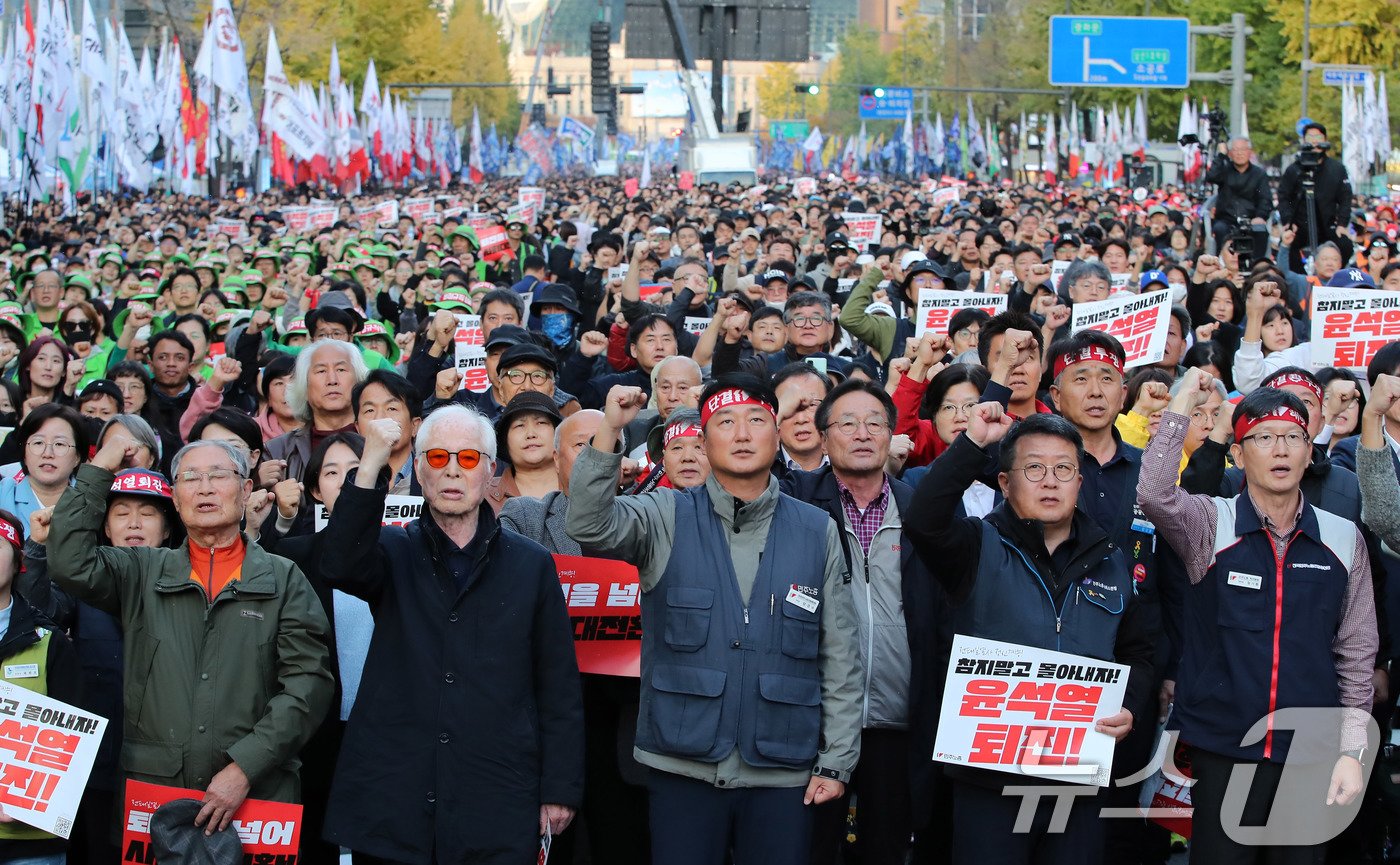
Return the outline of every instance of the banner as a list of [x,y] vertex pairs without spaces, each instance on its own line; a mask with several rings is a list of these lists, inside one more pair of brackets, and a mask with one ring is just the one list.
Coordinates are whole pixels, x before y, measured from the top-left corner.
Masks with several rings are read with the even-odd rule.
[[1006,310],[1007,296],[1002,294],[965,292],[935,289],[920,289],[916,322],[916,338],[921,338],[924,333],[930,330],[939,335],[947,335],[949,321],[960,309],[971,308],[982,309],[990,315],[996,315]]
[[1367,365],[1381,347],[1400,338],[1400,293],[1363,289],[1319,286],[1312,290],[1311,311],[1311,362],[1315,370],[1330,366],[1350,369],[1363,375]]
[[522,206],[532,206],[536,214],[543,212],[545,204],[545,192],[544,188],[529,186],[521,186],[518,191],[518,204]]
[[879,244],[882,234],[882,218],[879,213],[865,213],[843,212],[841,217],[847,228],[847,233],[851,247],[858,253],[866,252],[868,246]]
[[338,209],[333,206],[318,206],[309,209],[309,225],[311,229],[318,230],[331,228],[337,220]]
[[1119,274],[1114,274],[1110,273],[1110,286],[1112,294],[1117,294],[1123,292],[1131,292],[1135,286],[1133,275],[1129,273]]
[[243,220],[219,217],[214,219],[214,234],[229,236],[231,241],[244,242],[251,236],[247,225]]
[[390,198],[370,206],[355,208],[356,216],[363,217],[372,216],[375,221],[375,225],[380,228],[391,228],[397,226],[399,215],[398,199]]
[[933,759],[940,762],[1005,772],[1037,780],[1047,779],[1100,786],[1110,784],[1114,738],[1094,730],[1095,721],[1113,715],[1121,709],[1129,668],[1121,664],[958,634],[954,636]]
[[302,206],[284,207],[281,211],[289,234],[300,234],[305,233],[310,220],[310,208]]
[[1058,291],[1060,280],[1073,262],[1069,261],[1056,260],[1051,263],[1051,273],[1050,280],[1052,287]]
[[479,315],[457,314],[457,329],[455,337],[455,357],[458,372],[463,376],[462,389],[477,393],[483,393],[491,387],[486,368],[486,352],[484,346],[484,336]]
[[1075,304],[1072,311],[1071,334],[1088,328],[1103,331],[1117,338],[1123,346],[1126,356],[1126,369],[1159,362],[1163,359],[1171,316],[1171,302],[1169,289],[1140,295],[1126,295],[1105,300]]
[[417,222],[421,222],[427,215],[433,211],[434,202],[432,198],[422,197],[418,198],[407,198],[402,201],[401,212]]
[[960,200],[963,191],[963,187],[943,187],[933,190],[930,196],[930,205],[935,208],[943,208],[956,203]]
[[508,237],[506,231],[503,227],[496,226],[482,230],[478,228],[478,238],[481,243],[481,254],[484,256],[502,251],[508,245]]
[[[108,719],[0,680],[0,805],[7,816],[63,838],[68,837]],[[5,677],[11,679],[39,677],[38,665],[5,665]]]
[[[422,496],[387,495],[381,525],[403,527],[420,517],[424,501]],[[325,529],[329,521],[329,513],[324,504],[316,503],[314,510],[314,531],[319,532]]]
[[555,554],[554,559],[573,627],[578,666],[583,673],[633,677],[640,677],[641,621],[639,577],[636,567],[621,561]]
[[706,317],[686,316],[684,320],[684,330],[689,333],[698,336],[704,332],[709,326],[712,320],[712,317]]
[[816,194],[818,187],[816,179],[811,177],[800,177],[793,181],[793,192],[795,196],[802,197],[809,197]]
[[[293,863],[297,861],[302,824],[302,805],[251,799],[247,799],[236,811],[230,825],[238,835],[243,846],[243,862],[248,863]],[[128,780],[126,786],[122,846],[122,862],[155,865],[156,861],[150,835],[150,823],[155,811],[164,804],[181,799],[203,800],[204,792]]]

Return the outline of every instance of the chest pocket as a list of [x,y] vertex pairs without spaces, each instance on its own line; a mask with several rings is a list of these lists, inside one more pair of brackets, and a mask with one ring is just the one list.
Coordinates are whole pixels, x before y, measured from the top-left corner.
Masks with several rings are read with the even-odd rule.
[[780,638],[782,653],[794,659],[809,660],[818,657],[820,637],[820,609],[809,611],[793,603],[784,601],[781,605],[783,614],[780,625],[781,633]]
[[1303,623],[1314,623],[1334,634],[1339,624],[1341,602],[1344,594],[1347,575],[1340,573],[1335,567],[1330,570],[1303,568],[1289,568],[1284,579],[1284,619],[1286,624]]
[[664,639],[670,648],[680,651],[695,652],[707,643],[712,616],[714,593],[712,589],[697,587],[675,586],[667,588]]
[[1081,582],[1076,589],[1079,595],[1079,603],[1087,605],[1086,613],[1090,615],[1103,615],[1116,616],[1123,613],[1126,602],[1121,587],[1108,590],[1098,587],[1087,587]]
[[1271,582],[1273,577],[1269,575],[1259,575],[1260,585],[1257,589],[1241,585],[1230,585],[1228,581],[1229,571],[1222,568],[1223,573],[1217,576],[1217,623],[1220,627],[1249,631],[1264,631],[1272,625],[1272,599]]

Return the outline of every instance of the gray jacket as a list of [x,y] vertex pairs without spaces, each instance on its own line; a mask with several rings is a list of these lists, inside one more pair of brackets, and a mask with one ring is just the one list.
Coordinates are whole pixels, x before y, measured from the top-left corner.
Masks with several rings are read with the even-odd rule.
[[[661,490],[637,496],[616,497],[616,484],[621,456],[599,452],[590,445],[578,456],[570,482],[571,505],[567,517],[568,534],[582,545],[607,551],[638,566],[642,591],[653,590],[665,572],[677,529],[673,490]],[[849,592],[842,590],[844,560],[835,524],[828,524],[825,559],[824,596],[830,600],[821,609],[820,659],[822,668],[822,745],[817,764],[838,771],[845,783],[858,760],[861,719],[862,674],[855,638],[857,623]],[[717,516],[725,524],[740,596],[749,598],[779,494],[776,480],[771,480],[764,494],[736,510],[735,500],[712,476],[706,485]],[[636,750],[636,760],[653,768],[723,787],[799,787],[807,784],[809,773],[798,770],[753,767],[743,762],[737,749],[715,764]]]
[[[871,544],[869,553],[861,559],[852,558],[853,572],[849,587],[859,626],[859,649],[865,677],[862,710],[863,728],[906,729],[908,725],[911,660],[902,593],[903,574],[900,551],[901,521],[897,506],[891,493],[883,521]],[[862,549],[853,528],[843,521],[841,530],[846,533],[850,549],[858,555]]]
[[1400,482],[1397,478],[1394,453],[1388,445],[1372,450],[1357,443],[1357,472],[1360,482],[1363,506],[1363,521],[1385,544],[1392,551],[1400,551],[1400,490]]
[[553,491],[540,498],[519,496],[508,499],[503,505],[497,517],[503,526],[527,537],[543,546],[553,554],[575,556],[583,555],[581,545],[567,534],[566,520],[569,509],[569,497],[560,491]]

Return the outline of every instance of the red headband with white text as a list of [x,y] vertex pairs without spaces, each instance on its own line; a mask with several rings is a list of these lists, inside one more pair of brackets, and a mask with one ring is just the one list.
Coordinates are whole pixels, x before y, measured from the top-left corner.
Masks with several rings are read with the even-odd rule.
[[693,424],[675,424],[666,428],[663,437],[662,445],[663,449],[669,445],[673,440],[688,437],[698,437],[701,432],[701,428]]
[[1092,362],[1100,362],[1112,366],[1121,376],[1124,372],[1123,363],[1113,352],[1101,346],[1094,344],[1089,344],[1075,351],[1062,353],[1055,358],[1053,374],[1056,378],[1068,367],[1077,363]]
[[1307,421],[1299,412],[1287,406],[1281,405],[1259,417],[1240,416],[1236,418],[1234,426],[1234,437],[1236,442],[1241,442],[1252,429],[1262,423],[1272,421],[1285,421],[1297,424],[1306,431],[1307,427]]
[[730,387],[716,392],[707,399],[701,407],[700,427],[704,427],[714,412],[723,408],[737,406],[758,406],[766,409],[776,417],[776,411],[772,405],[740,388],[736,387]]
[[1323,390],[1314,380],[1298,373],[1280,373],[1262,382],[1262,387],[1272,389],[1279,389],[1289,386],[1295,386],[1304,388],[1311,392],[1321,404],[1324,400]]

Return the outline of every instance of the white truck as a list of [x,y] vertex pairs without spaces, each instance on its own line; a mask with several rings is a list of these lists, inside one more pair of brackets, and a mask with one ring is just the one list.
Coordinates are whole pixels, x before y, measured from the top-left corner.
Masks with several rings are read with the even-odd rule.
[[680,156],[680,170],[693,172],[696,184],[713,183],[724,185],[734,181],[746,185],[753,185],[757,178],[757,155],[751,135],[747,133],[720,134],[716,138],[700,139],[688,137],[682,141]]

